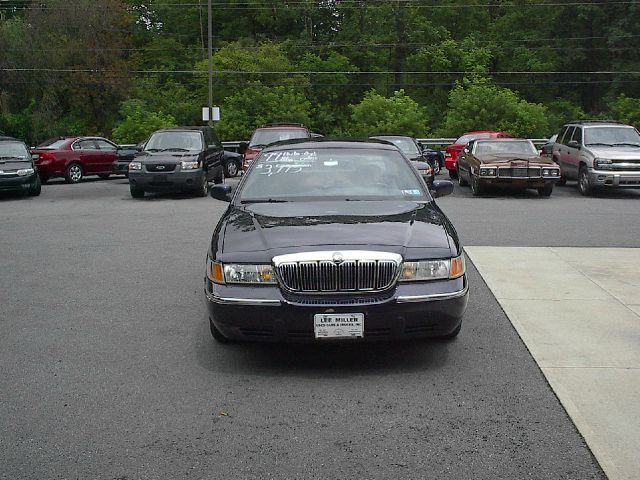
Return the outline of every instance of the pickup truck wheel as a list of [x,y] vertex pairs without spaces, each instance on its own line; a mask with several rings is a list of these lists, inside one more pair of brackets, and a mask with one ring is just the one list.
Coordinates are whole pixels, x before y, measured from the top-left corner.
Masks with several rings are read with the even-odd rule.
[[589,196],[593,193],[594,187],[590,185],[588,171],[587,167],[583,165],[580,168],[578,178],[578,187],[581,194],[585,196]]
[[82,167],[79,163],[74,162],[69,164],[66,170],[65,175],[65,179],[67,183],[79,183],[82,179],[84,173]]
[[141,189],[137,187],[130,185],[130,193],[133,198],[143,198],[145,194],[145,193],[144,189]]
[[544,197],[550,197],[552,193],[553,189],[553,184],[549,184],[542,187],[541,187],[537,189],[539,196]]
[[237,177],[240,166],[239,163],[235,160],[230,160],[225,163],[226,178],[227,177],[228,178]]
[[468,186],[468,182],[462,178],[462,177],[459,170],[458,169],[457,174],[458,182],[459,186],[463,187]]
[[474,172],[470,172],[471,186],[472,194],[475,198],[484,194],[486,189],[485,185],[481,182],[479,178],[472,173]]

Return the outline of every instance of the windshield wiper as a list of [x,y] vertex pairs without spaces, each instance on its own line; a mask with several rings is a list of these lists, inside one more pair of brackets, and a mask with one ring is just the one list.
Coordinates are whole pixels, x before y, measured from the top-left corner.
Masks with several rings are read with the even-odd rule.
[[269,198],[265,199],[253,199],[241,200],[241,204],[260,203],[287,203],[288,201],[289,200],[276,199],[272,198]]
[[627,142],[623,142],[621,143],[616,143],[612,145],[617,146],[629,146],[640,147],[640,144],[638,143]]
[[20,156],[0,156],[0,159],[6,160],[7,159],[13,159],[26,160],[27,158],[28,157]]
[[249,148],[255,149],[256,148],[264,148],[268,145],[260,144],[257,144],[253,145],[249,145]]
[[598,142],[594,142],[596,143],[591,143],[585,144],[589,146],[594,146],[598,145],[603,146],[614,146],[613,144]]
[[184,148],[173,147],[171,148],[166,148],[159,151],[163,152],[170,151],[189,152],[189,150]]
[[151,149],[146,149],[143,151],[153,153],[161,151],[161,149],[153,148],[149,148]]

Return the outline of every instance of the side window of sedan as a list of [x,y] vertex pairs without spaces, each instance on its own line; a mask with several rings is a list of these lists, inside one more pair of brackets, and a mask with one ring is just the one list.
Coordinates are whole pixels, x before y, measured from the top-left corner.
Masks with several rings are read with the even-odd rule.
[[98,139],[95,141],[97,145],[99,150],[104,151],[115,151],[116,147],[110,143],[104,140]]
[[74,144],[74,150],[95,150],[97,149],[95,144],[93,140],[80,140]]

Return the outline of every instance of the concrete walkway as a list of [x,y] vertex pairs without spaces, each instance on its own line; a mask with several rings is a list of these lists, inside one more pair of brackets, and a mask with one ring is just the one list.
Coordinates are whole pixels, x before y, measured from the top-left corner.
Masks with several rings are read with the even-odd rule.
[[610,480],[634,480],[640,478],[640,249],[606,248],[528,248],[506,247],[467,247],[466,251],[502,307]]

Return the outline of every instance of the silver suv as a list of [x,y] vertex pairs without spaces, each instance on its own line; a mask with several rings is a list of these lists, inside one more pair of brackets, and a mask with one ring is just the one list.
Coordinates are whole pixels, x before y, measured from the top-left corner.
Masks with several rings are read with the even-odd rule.
[[632,126],[612,121],[574,121],[563,126],[552,149],[552,158],[561,168],[562,184],[568,179],[578,180],[578,188],[583,195],[590,195],[597,187],[632,188],[640,188],[640,133]]

